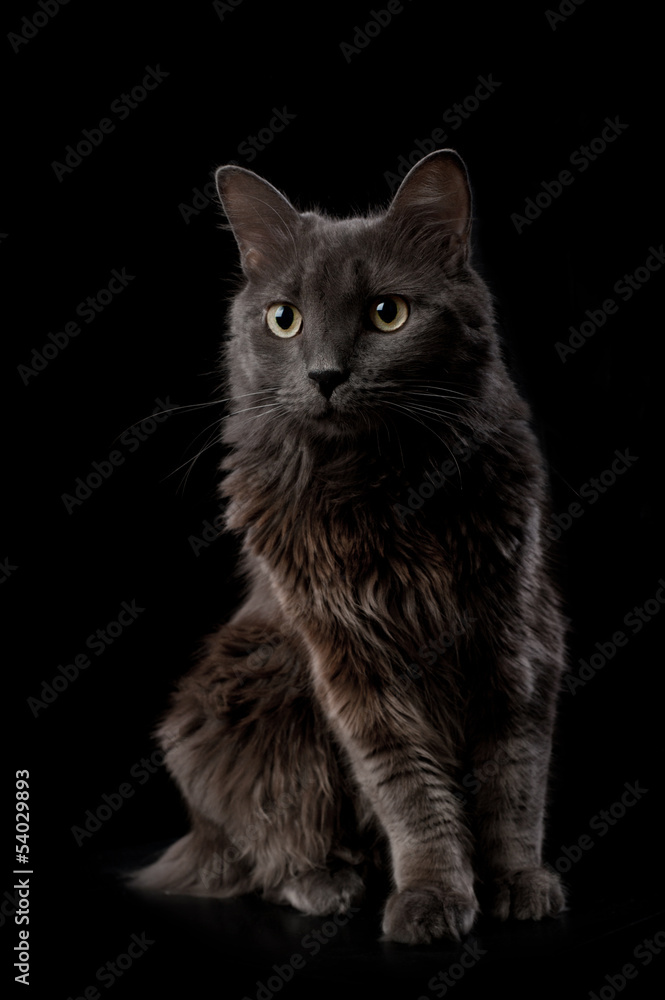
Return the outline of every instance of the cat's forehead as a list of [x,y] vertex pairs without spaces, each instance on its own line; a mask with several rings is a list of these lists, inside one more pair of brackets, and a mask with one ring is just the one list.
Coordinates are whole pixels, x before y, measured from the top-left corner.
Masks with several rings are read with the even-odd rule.
[[298,247],[298,263],[303,281],[324,282],[331,285],[361,285],[374,279],[386,254],[381,252],[381,242],[377,228],[377,220],[364,218],[332,219],[316,215],[305,215],[303,221]]
[[303,246],[309,250],[310,254],[322,260],[360,252],[370,248],[375,223],[367,219],[359,218],[336,219],[312,213],[307,213],[302,216],[301,238]]

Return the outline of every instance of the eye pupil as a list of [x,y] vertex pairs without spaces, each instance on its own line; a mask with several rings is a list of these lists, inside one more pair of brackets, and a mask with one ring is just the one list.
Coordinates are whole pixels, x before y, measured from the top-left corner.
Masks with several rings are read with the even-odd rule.
[[386,299],[377,304],[376,309],[377,314],[384,323],[389,324],[393,322],[397,316],[398,310],[396,302],[391,299]]
[[291,327],[294,321],[294,313],[292,308],[287,305],[280,305],[275,311],[275,319],[280,328],[286,331]]

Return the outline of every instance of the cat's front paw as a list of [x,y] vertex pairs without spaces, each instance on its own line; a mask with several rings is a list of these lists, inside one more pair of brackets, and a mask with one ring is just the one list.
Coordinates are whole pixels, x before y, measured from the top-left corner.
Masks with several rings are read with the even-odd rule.
[[457,941],[470,931],[478,912],[478,905],[474,895],[436,885],[428,885],[404,889],[395,893],[388,899],[383,920],[384,939],[409,944],[428,943],[434,939],[447,937]]
[[492,906],[492,915],[503,920],[510,918],[539,920],[545,917],[555,917],[565,908],[565,897],[559,876],[553,871],[544,867],[535,867],[508,873],[497,879],[494,885],[494,898]]

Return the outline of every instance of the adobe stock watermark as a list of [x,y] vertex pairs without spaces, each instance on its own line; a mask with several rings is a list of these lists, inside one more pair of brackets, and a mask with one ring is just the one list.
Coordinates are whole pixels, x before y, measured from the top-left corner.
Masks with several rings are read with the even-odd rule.
[[422,507],[426,501],[445,485],[447,480],[461,475],[459,464],[468,461],[489,438],[483,432],[475,431],[470,441],[463,444],[458,442],[451,450],[452,457],[443,461],[438,469],[434,469],[426,474],[423,480],[417,488],[409,487],[405,504],[393,504],[392,508],[403,525],[408,515],[414,513]]
[[221,22],[223,22],[226,15],[234,12],[245,0],[213,0],[212,6]]
[[[31,353],[31,363],[17,365],[17,371],[24,385],[28,385],[31,378],[35,377],[45,370],[49,363],[68,347],[72,339],[76,337],[82,332],[79,324],[72,320],[65,323],[61,329],[47,333],[47,342],[40,348],[32,348]],[[119,272],[116,268],[111,270],[111,277],[107,284],[93,295],[89,295],[76,306],[75,314],[87,324],[92,323],[124,290],[136,276],[132,274],[128,274],[124,266]]]
[[14,572],[18,570],[19,566],[10,563],[9,558],[6,558],[0,561],[0,585],[7,582]]
[[555,179],[550,181],[541,181],[540,186],[541,190],[533,197],[527,197],[521,214],[516,212],[511,214],[510,219],[517,233],[521,234],[525,227],[531,226],[556,199],[561,196],[565,188],[571,186],[578,175],[584,173],[625,131],[630,126],[620,121],[619,116],[612,118],[606,117],[601,132],[586,145],[581,146],[570,154],[568,162],[576,169],[577,175],[567,169],[561,170]]
[[185,224],[189,225],[192,218],[198,217],[203,211],[213,205],[218,206],[219,202],[216,185],[214,180],[210,180],[200,186],[192,188],[191,194],[192,198],[191,203],[179,203],[178,210]]
[[[427,983],[428,990],[439,998],[446,996],[450,988],[456,986],[469,970],[475,966],[488,952],[480,946],[477,941],[471,942],[467,941],[460,950],[457,961],[453,962],[444,970],[440,970]],[[416,1000],[430,1000],[429,996],[422,995]]]
[[20,898],[17,890],[12,893],[5,889],[0,907],[0,929],[9,920],[14,927],[14,918],[18,911]]
[[478,763],[462,777],[460,783],[461,787],[453,792],[456,799],[463,805],[468,804],[469,798],[462,789],[466,790],[473,796],[477,795],[483,784],[497,776],[505,765],[514,762],[514,754],[509,751],[503,743],[498,742],[494,755]]
[[454,623],[443,629],[436,638],[430,638],[427,643],[420,647],[418,653],[418,662],[413,661],[398,672],[395,676],[401,680],[416,681],[422,680],[424,676],[423,666],[431,666],[438,662],[447,651],[455,646],[460,638],[470,633],[478,619],[469,615],[463,611],[458,622]]
[[[590,830],[598,834],[598,838],[602,838],[625,817],[626,813],[638,803],[650,791],[640,786],[639,781],[624,783],[624,790],[619,798],[606,809],[601,810],[591,818],[588,825]],[[584,856],[597,842],[590,834],[584,833],[571,845],[561,845],[560,849],[561,853],[553,865],[557,872],[564,875],[570,871],[573,865],[580,861]]]
[[[31,696],[27,698],[27,705],[35,718],[50,705],[73,683],[77,680],[81,672],[89,667],[92,662],[87,653],[81,652],[74,656],[70,663],[60,664],[56,667],[57,672],[49,682],[43,680],[39,697]],[[85,647],[97,657],[102,656],[106,651],[136,620],[145,609],[136,605],[136,599],[129,601],[123,601],[115,618],[108,622],[104,628],[98,628],[85,639]]]
[[[296,119],[297,115],[289,110],[285,104],[281,108],[273,107],[269,121],[254,134],[249,135],[239,143],[237,150],[238,154],[246,159],[248,163],[252,162],[290,123]],[[192,198],[191,203],[179,203],[178,209],[184,222],[188,225],[193,217],[197,217],[207,208],[212,205],[219,206],[219,200],[215,181],[211,179],[201,187],[193,187],[192,192]]]
[[369,12],[369,19],[363,26],[355,25],[352,42],[341,42],[339,48],[347,63],[350,63],[353,57],[359,55],[385,28],[389,26],[395,16],[403,12],[404,8],[403,3],[398,0],[388,0],[386,7],[379,10],[373,9]]
[[19,53],[22,47],[37,35],[40,29],[46,26],[59,12],[61,7],[67,5],[71,0],[38,0],[37,7],[40,8],[29,17],[25,16],[21,19],[21,31],[8,33],[7,38],[14,52]]
[[[596,990],[589,990],[589,1000],[613,1000],[627,986],[628,982],[636,979],[641,971],[631,961],[623,965],[618,972],[605,974],[603,985]],[[643,968],[649,966],[655,957],[659,956],[665,948],[665,929],[656,932],[652,938],[645,938],[633,949],[632,957],[638,961]]]
[[[606,324],[608,317],[617,314],[619,306],[613,298],[607,298],[595,309],[585,311],[586,319],[579,324],[579,330],[572,325],[568,328],[570,335],[566,343],[558,341],[554,344],[554,348],[562,363],[579,351],[598,330]],[[613,291],[626,303],[651,279],[652,275],[660,270],[665,260],[665,250],[662,243],[657,249],[650,245],[648,255],[643,265],[637,267],[632,274],[626,273],[613,284]]]
[[[502,84],[490,73],[486,76],[478,76],[476,88],[462,100],[443,112],[442,119],[454,131],[461,127]],[[438,148],[444,147],[449,142],[449,133],[437,126],[425,139],[414,139],[414,148],[405,156],[399,155],[396,171],[384,171],[384,178],[392,195],[395,192],[402,180],[413,166],[424,156]]]
[[168,743],[166,750],[157,749],[148,756],[144,756],[130,767],[129,774],[136,782],[126,781],[121,783],[114,792],[100,794],[101,801],[92,809],[86,810],[82,822],[82,826],[74,825],[69,829],[78,847],[101,829],[102,825],[114,816],[129,799],[134,797],[137,788],[147,783],[152,775],[158,772],[165,762],[167,753],[183,740],[177,732]]
[[259,152],[263,151],[267,146],[271,144],[276,135],[282,132],[297,116],[289,111],[285,105],[281,108],[273,107],[271,120],[254,135],[250,135],[238,145],[238,153],[250,162],[254,160]]
[[615,450],[615,457],[610,466],[581,485],[577,493],[581,500],[586,501],[586,507],[576,501],[571,502],[565,511],[550,516],[549,523],[543,528],[546,541],[543,548],[547,549],[567,531],[575,521],[581,518],[589,507],[596,503],[616,482],[623,475],[639,460],[638,456],[632,455],[629,448],[622,450]]
[[[579,668],[575,674],[567,674],[564,678],[565,688],[575,696],[577,689],[586,686],[615,656],[618,650],[626,646],[631,637],[621,630],[617,630],[605,641],[595,643],[595,652],[586,659],[582,658],[578,660]],[[636,605],[624,615],[623,623],[630,631],[633,636],[639,634],[645,626],[659,614],[665,604],[665,577],[658,579],[658,587],[653,596],[646,600],[643,605]]]
[[555,32],[558,25],[566,22],[571,15],[576,12],[577,8],[583,4],[586,0],[562,0],[556,11],[547,8],[544,14],[551,29]]
[[[116,123],[109,117],[102,117],[92,129],[83,129],[76,145],[70,144],[65,149],[64,162],[53,160],[51,166],[59,183],[78,166],[98,147],[103,143],[106,137],[115,131]],[[140,83],[134,86],[129,93],[123,93],[110,104],[110,113],[122,122],[141,104],[145,101],[149,93],[155,90],[171,74],[156,66],[157,67],[146,66],[144,75]]]
[[247,852],[279,818],[299,804],[302,800],[302,792],[310,786],[314,779],[310,777],[305,781],[297,774],[293,779],[298,788],[283,793],[269,805],[263,805],[258,813],[256,822],[250,823],[243,828],[243,839],[242,844],[234,842],[227,833],[227,837],[232,841],[224,850],[222,854],[215,852],[203,868],[199,869],[199,879],[206,889],[219,882],[220,878],[230,871]]
[[[93,491],[97,489],[114,474],[115,470],[125,463],[127,455],[120,449],[114,449],[101,461],[93,460],[90,472],[76,478],[73,493],[62,493],[61,499],[69,516],[92,495]],[[120,436],[120,442],[129,454],[135,452],[156,430],[160,424],[167,420],[174,408],[169,396],[164,400],[158,398],[150,416],[127,429]]]
[[[126,974],[137,960],[143,956],[150,946],[154,945],[156,941],[147,937],[147,931],[139,933],[132,933],[125,951],[106,962],[96,971],[95,981],[108,989],[115,985],[116,981]],[[102,995],[96,985],[92,984],[85,987],[76,996],[70,995],[66,1000],[101,1000]]]
[[246,995],[240,1000],[270,1000],[283,989],[284,985],[292,980],[297,972],[304,968],[309,958],[316,956],[329,941],[336,937],[340,929],[346,926],[353,916],[360,911],[360,907],[349,906],[346,913],[333,915],[318,928],[305,934],[301,940],[300,947],[309,954],[304,956],[301,952],[294,952],[284,964],[273,963],[271,970],[273,974],[267,977],[265,981],[256,980],[256,990],[252,998]]
[[[276,631],[264,635],[253,649],[243,658],[239,657],[234,660],[234,671],[237,683],[241,686],[251,680],[270,660],[274,654],[286,644],[288,656],[289,635],[283,632]],[[308,683],[302,671],[298,659],[292,655],[291,670],[291,686],[286,693],[296,694]],[[290,610],[292,616],[309,620],[311,616],[311,609],[300,604],[295,604]],[[282,674],[286,679],[286,662],[282,666]]]
[[205,519],[202,524],[200,531],[200,535],[189,535],[187,540],[190,547],[196,557],[200,555],[201,551],[207,549],[223,534],[225,515],[223,512],[216,516],[213,520]]
[[[435,638],[430,638],[419,648],[416,661],[411,662],[395,672],[395,678],[401,681],[410,682],[422,680],[424,676],[423,667],[430,666],[440,661],[447,651],[455,646],[461,637],[471,633],[478,619],[462,611],[458,621],[447,624]],[[239,657],[234,660],[234,672],[237,684],[241,686],[250,681],[270,660],[274,653],[289,643],[289,635],[281,631],[268,632],[258,640],[252,650],[244,657]],[[293,658],[292,690],[295,694],[307,680],[303,677],[298,660]],[[311,620],[311,609],[305,605],[298,603],[289,608],[291,618],[298,619]]]

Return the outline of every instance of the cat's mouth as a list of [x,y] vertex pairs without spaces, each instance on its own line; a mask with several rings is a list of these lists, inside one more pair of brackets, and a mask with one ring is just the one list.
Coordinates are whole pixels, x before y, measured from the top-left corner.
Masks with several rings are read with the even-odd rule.
[[317,413],[315,414],[318,419],[330,419],[339,415],[339,408],[333,403],[331,399],[326,400],[322,400],[321,405]]
[[309,427],[316,427],[318,432],[327,436],[331,435],[335,436],[353,434],[357,433],[357,413],[355,417],[351,408],[347,407],[341,399],[337,397],[337,393],[333,393],[329,399],[322,398],[310,409],[309,422]]
[[343,416],[339,409],[334,406],[329,400],[315,413],[314,418],[318,427],[330,429],[339,428],[347,423],[343,418]]

